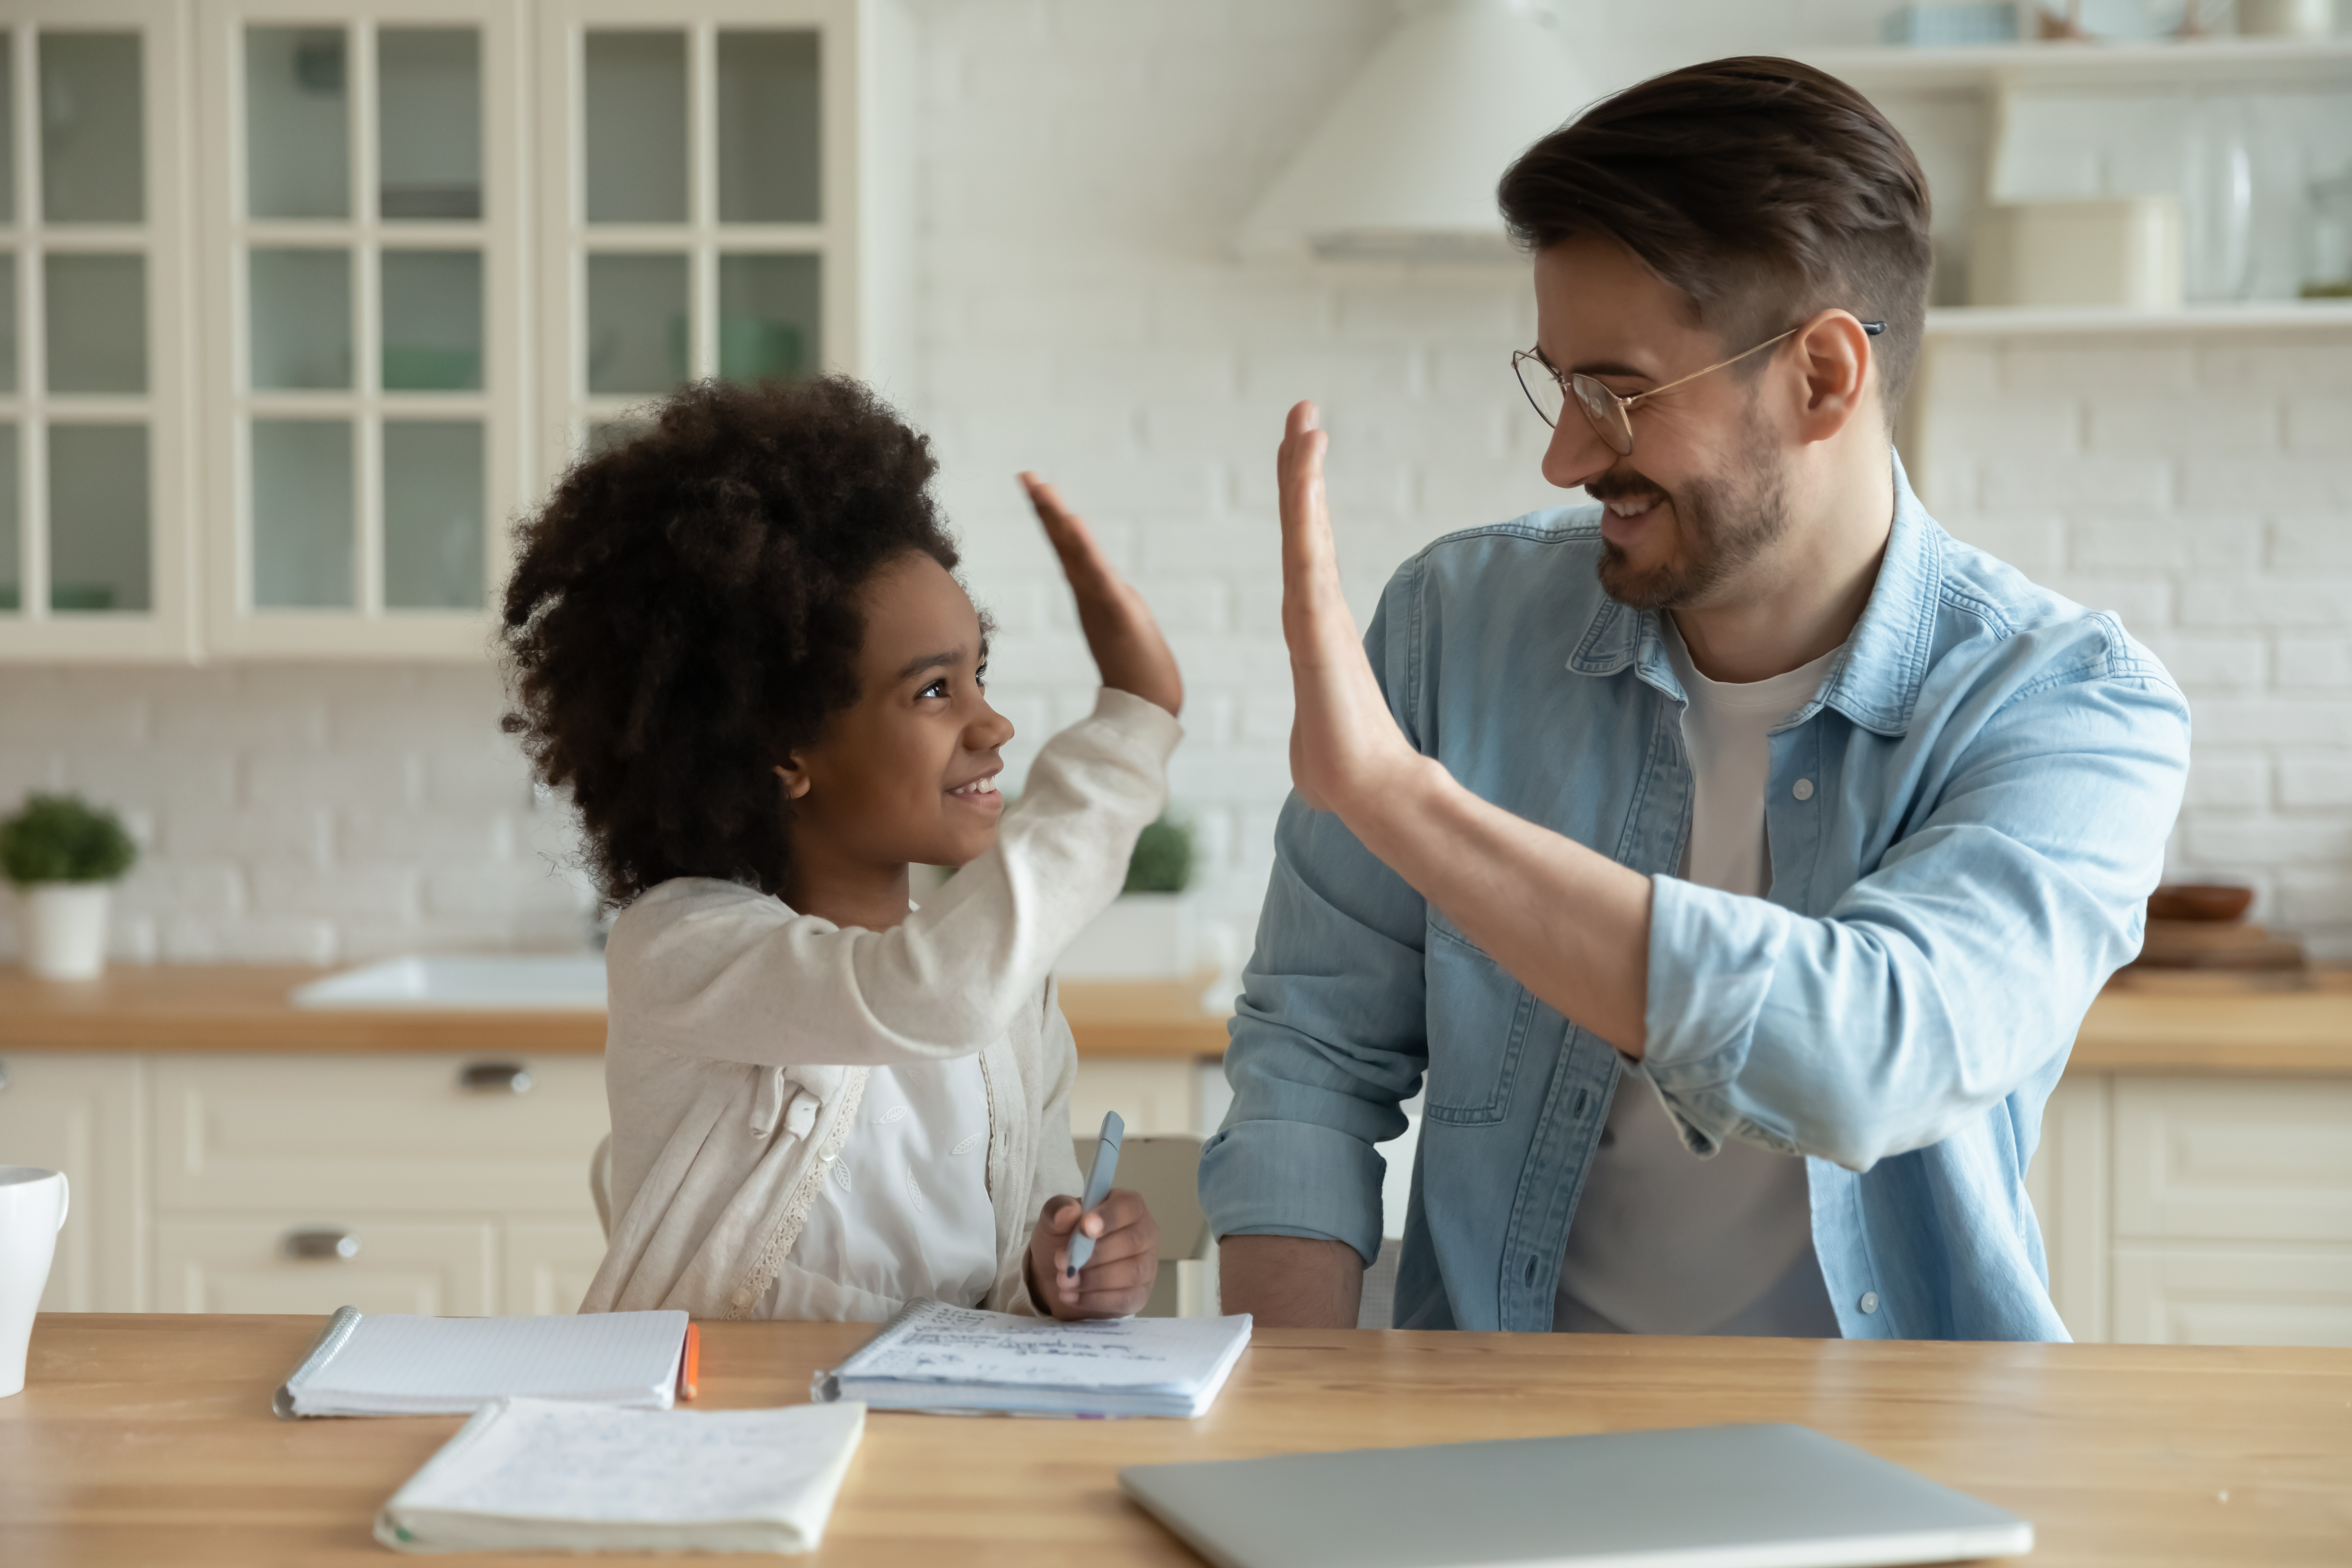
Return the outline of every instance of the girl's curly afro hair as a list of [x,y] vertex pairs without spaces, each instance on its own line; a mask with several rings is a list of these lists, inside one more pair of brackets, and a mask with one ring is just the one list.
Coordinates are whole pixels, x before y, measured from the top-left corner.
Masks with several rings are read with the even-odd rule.
[[505,595],[501,638],[516,704],[502,727],[520,738],[541,782],[570,792],[587,834],[593,869],[605,900],[616,906],[676,876],[717,877],[777,894],[788,862],[785,800],[772,765],[816,740],[827,715],[854,702],[864,620],[858,592],[879,568],[909,552],[926,553],[952,572],[959,557],[928,489],[937,466],[928,442],[860,382],[838,376],[794,383],[695,384],[666,402],[650,431],[572,468],[542,509],[518,529],[518,561]]

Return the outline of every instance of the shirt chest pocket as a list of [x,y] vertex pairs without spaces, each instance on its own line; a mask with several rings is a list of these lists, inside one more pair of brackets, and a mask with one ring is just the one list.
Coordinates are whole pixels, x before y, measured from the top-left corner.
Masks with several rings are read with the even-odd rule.
[[1429,1053],[1425,1115],[1429,1121],[1456,1125],[1496,1125],[1507,1118],[1512,1092],[1541,1008],[1535,997],[1433,909],[1424,954],[1427,1001],[1426,1027]]

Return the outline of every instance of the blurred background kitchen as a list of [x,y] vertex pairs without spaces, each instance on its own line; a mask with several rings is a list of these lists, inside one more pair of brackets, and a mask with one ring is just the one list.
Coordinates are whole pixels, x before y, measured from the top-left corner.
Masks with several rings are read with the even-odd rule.
[[[1592,99],[1661,68],[1733,52],[1799,55],[1853,80],[1906,129],[1934,182],[1939,266],[1927,355],[1900,436],[1913,480],[1946,528],[2125,624],[2162,656],[2192,700],[2196,755],[2170,876],[2249,888],[2252,906],[2172,939],[2186,960],[2263,973],[2251,995],[2345,1005],[2303,965],[2352,955],[2352,9],[2326,0],[2130,0],[1908,5],[1832,0],[0,0],[0,810],[63,792],[119,814],[136,851],[103,919],[109,975],[79,1004],[19,980],[1,1021],[0,1161],[85,1163],[89,1230],[61,1253],[53,1304],[269,1310],[379,1289],[417,1310],[569,1310],[602,1244],[579,1174],[604,1114],[592,1034],[533,1033],[582,969],[485,980],[509,1022],[438,1039],[365,1019],[462,1002],[463,973],[379,970],[333,1006],[278,1016],[200,965],[266,974],[271,1007],[308,967],[431,955],[591,952],[595,900],[571,858],[564,803],[535,791],[510,740],[488,641],[509,528],[577,451],[628,437],[633,410],[684,378],[849,372],[872,378],[935,438],[972,587],[1000,623],[992,694],[1019,726],[1009,776],[1092,700],[1091,666],[1013,473],[1055,478],[1152,600],[1190,681],[1166,862],[1072,961],[1089,1110],[1114,1102],[1170,1134],[1214,1126],[1218,1008],[1249,945],[1288,771],[1271,459],[1290,402],[1323,404],[1343,561],[1360,613],[1400,559],[1440,533],[1564,501],[1536,471],[1544,435],[1507,363],[1534,335],[1526,264],[1503,247],[1486,195],[1511,153]],[[2259,1061],[2199,1055],[2288,1025],[2243,1023],[2193,984],[2112,1022],[2116,1040],[2193,1039],[2078,1058],[2036,1173],[2063,1308],[2081,1337],[2352,1339],[2352,1005]],[[27,952],[32,893],[0,904],[0,959]],[[555,1119],[499,1133],[524,1102]]]

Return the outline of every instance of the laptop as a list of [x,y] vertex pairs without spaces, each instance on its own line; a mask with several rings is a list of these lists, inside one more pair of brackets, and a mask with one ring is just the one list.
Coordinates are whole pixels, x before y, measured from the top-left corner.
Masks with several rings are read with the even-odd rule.
[[2032,1523],[1805,1427],[1790,1425],[1726,1426],[1280,1456],[1255,1459],[1127,1467],[1118,1473],[1123,1490],[1217,1568],[1861,1568],[2022,1554],[2032,1549]]

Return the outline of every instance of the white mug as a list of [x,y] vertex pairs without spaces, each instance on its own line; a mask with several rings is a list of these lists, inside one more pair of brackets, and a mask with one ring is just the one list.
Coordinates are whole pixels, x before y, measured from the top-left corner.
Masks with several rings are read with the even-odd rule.
[[69,1203],[68,1183],[63,1173],[29,1167],[0,1166],[0,1398],[16,1394],[24,1388],[29,1336],[53,1260],[56,1238],[65,1221]]

